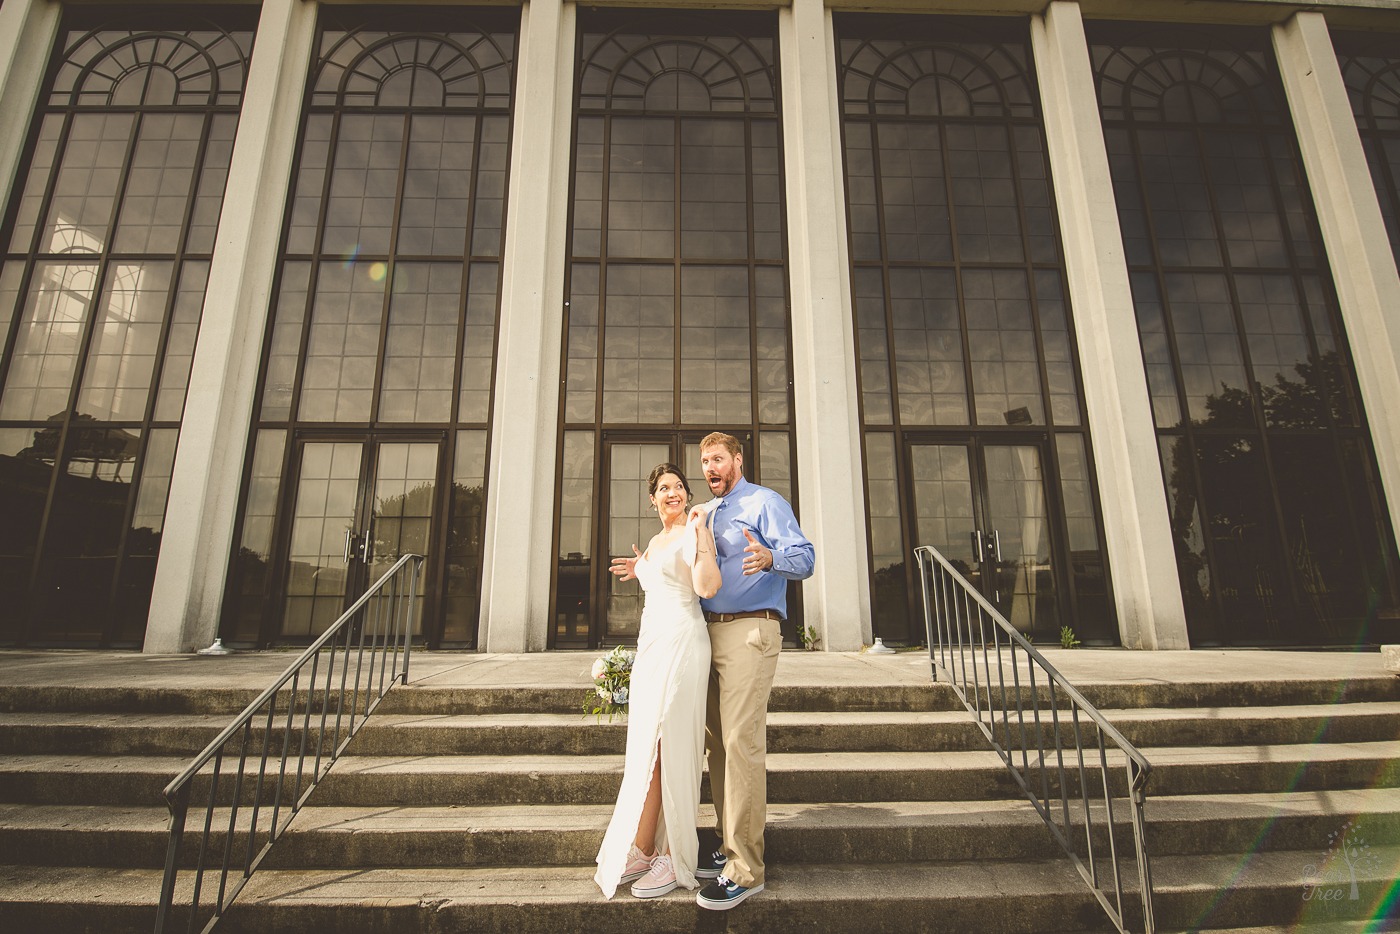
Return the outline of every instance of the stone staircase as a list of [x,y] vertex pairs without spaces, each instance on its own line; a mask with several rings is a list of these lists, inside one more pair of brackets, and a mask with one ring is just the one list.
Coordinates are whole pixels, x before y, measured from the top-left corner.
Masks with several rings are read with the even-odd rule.
[[[704,912],[684,890],[646,903],[624,895],[605,903],[591,883],[592,861],[617,790],[625,726],[581,719],[579,687],[396,688],[364,729],[242,895],[219,930],[252,932],[873,931],[1055,932],[1107,930],[1107,919],[944,684],[809,688],[779,684],[770,709],[768,891],[727,914]],[[1379,675],[1353,680],[1083,685],[1083,692],[1154,762],[1147,813],[1159,930],[1398,931],[1394,885],[1400,861],[1400,679]],[[254,695],[241,690],[0,689],[0,932],[150,932],[167,835],[161,787]],[[1352,821],[1368,847],[1351,897],[1351,877],[1333,855],[1336,836]]]

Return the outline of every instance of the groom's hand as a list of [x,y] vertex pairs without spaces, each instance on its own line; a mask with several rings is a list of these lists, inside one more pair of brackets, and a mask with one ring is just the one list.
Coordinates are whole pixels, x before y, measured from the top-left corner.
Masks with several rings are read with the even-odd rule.
[[617,557],[612,559],[609,570],[622,581],[635,580],[635,563],[641,555],[634,542],[632,546],[634,554],[633,558]]
[[758,541],[750,529],[745,528],[743,533],[750,544],[744,549],[747,554],[743,563],[743,574],[747,576],[765,571],[773,566],[772,552]]

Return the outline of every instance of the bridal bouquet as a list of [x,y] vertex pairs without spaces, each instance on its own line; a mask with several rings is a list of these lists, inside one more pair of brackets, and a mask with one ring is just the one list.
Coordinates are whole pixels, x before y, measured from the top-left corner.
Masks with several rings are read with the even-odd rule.
[[585,716],[592,715],[599,719],[606,714],[610,723],[614,715],[625,714],[627,710],[631,673],[636,654],[633,650],[619,646],[594,661],[591,672],[595,687],[586,697],[583,706]]

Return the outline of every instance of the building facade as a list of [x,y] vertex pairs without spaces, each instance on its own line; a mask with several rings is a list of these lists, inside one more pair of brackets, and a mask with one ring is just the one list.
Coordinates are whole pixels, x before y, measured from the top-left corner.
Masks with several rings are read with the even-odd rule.
[[1029,638],[1131,647],[1368,645],[1400,638],[1400,62],[1400,2],[1004,3],[992,17],[974,2],[593,7],[555,0],[485,6],[311,3],[143,6],[8,0],[0,8],[0,525],[0,643],[189,650],[219,637],[235,645],[298,644],[314,637],[403,552],[427,554],[421,637],[427,645],[505,651],[595,647],[636,637],[641,595],[606,574],[607,558],[649,537],[644,479],[653,464],[672,459],[698,475],[698,439],[718,428],[742,439],[748,476],[789,496],[818,552],[816,575],[792,591],[788,637],[809,626],[828,650],[923,639],[911,550],[934,545]]

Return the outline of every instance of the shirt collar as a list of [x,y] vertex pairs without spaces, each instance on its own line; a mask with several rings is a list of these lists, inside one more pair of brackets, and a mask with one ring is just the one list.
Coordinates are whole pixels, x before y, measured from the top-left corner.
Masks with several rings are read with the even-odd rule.
[[746,478],[742,474],[739,479],[727,494],[718,498],[717,506],[725,503],[731,498],[736,496],[750,485]]

